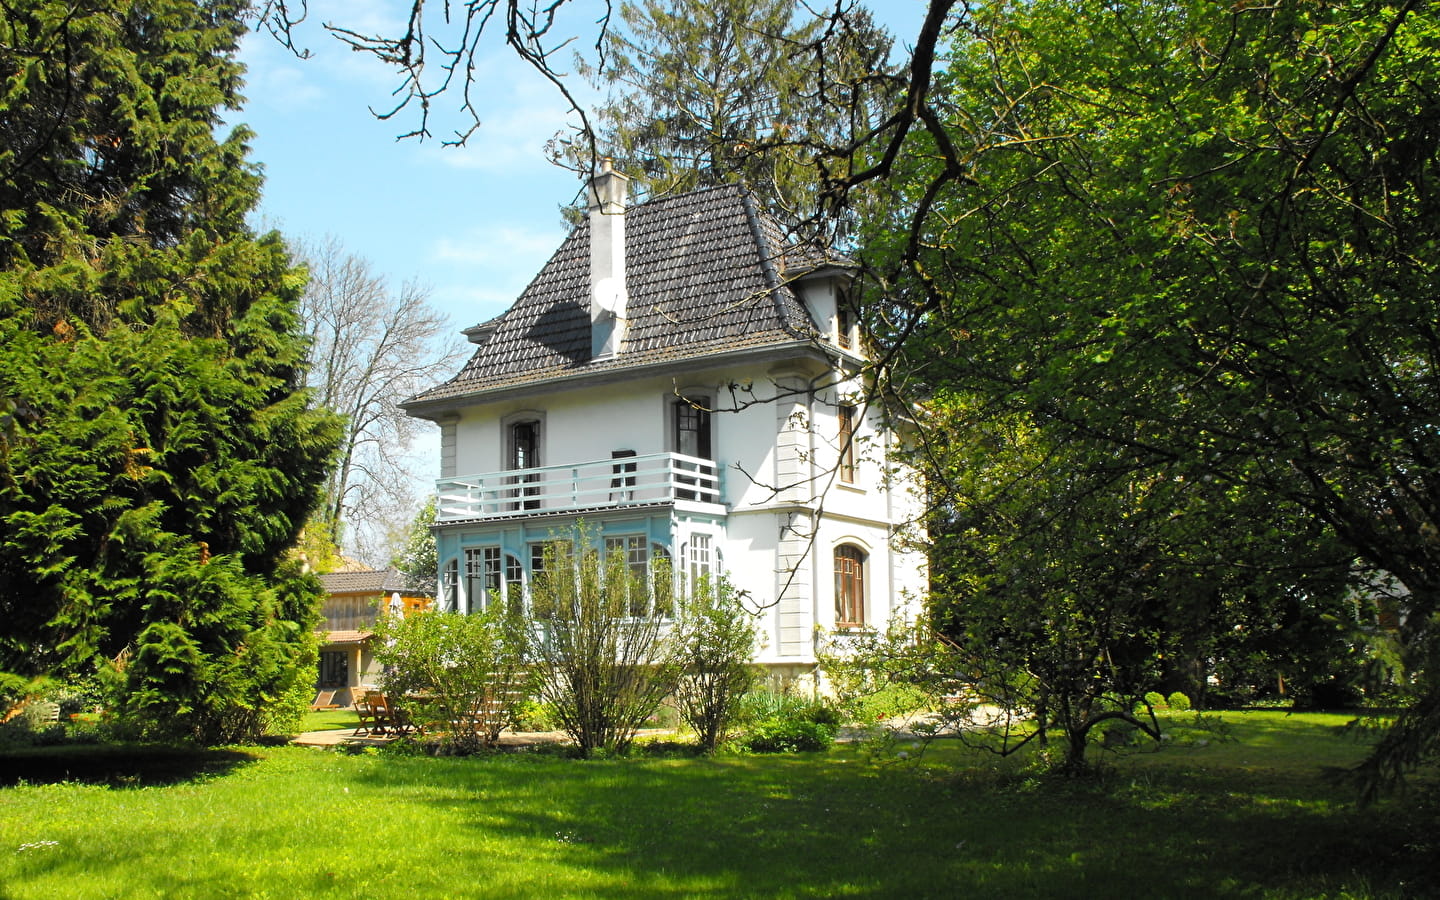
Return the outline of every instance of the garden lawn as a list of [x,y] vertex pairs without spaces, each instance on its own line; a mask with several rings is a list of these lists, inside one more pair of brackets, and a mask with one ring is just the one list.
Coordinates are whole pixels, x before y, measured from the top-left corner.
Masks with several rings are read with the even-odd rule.
[[858,744],[815,755],[578,761],[531,753],[450,759],[281,747],[253,747],[189,754],[80,748],[0,754],[0,898],[433,897],[1098,897],[1415,897],[1435,894],[1436,820],[1422,789],[1408,801],[1360,811],[1317,768],[1355,762],[1366,746],[1334,733],[1345,717],[1224,714],[1238,740],[1226,743],[1182,733],[1161,750],[1106,758],[1113,771],[1099,782],[1067,785],[1033,777],[1017,764],[975,756],[947,741],[917,761],[896,758],[908,745],[874,754]]

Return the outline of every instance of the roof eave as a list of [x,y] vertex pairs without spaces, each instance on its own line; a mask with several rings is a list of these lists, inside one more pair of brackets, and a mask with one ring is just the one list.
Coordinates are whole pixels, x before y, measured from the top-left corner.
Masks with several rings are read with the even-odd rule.
[[582,370],[521,383],[482,389],[431,400],[413,398],[400,404],[409,416],[437,422],[454,415],[460,408],[547,393],[584,383],[584,386],[600,386],[661,375],[670,370],[682,370],[687,373],[723,368],[734,365],[785,361],[808,357],[825,366],[834,365],[833,355],[811,338],[798,338],[792,341],[755,348],[742,348],[682,359],[666,359],[640,365],[598,370]]

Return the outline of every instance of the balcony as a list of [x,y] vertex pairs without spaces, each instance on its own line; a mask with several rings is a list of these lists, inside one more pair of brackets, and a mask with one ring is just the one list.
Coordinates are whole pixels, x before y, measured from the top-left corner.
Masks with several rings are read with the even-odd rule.
[[715,461],[672,453],[623,457],[565,465],[519,469],[440,480],[437,484],[438,498],[437,523],[520,517],[669,504],[681,502],[714,506],[720,504],[720,481]]

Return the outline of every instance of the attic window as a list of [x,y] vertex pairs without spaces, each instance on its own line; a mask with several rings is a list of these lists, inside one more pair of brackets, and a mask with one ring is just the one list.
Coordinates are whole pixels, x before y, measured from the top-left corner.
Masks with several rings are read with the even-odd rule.
[[836,315],[837,331],[836,341],[839,347],[846,349],[852,349],[852,330],[853,326],[849,303],[848,292],[840,291],[837,297],[837,311]]

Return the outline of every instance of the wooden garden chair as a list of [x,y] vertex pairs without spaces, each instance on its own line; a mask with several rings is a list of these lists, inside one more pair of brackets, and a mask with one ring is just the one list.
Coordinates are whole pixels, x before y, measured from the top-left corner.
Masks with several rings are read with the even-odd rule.
[[359,724],[354,733],[357,736],[372,734],[382,734],[386,723],[382,695],[372,690],[357,694],[355,709],[359,717]]

